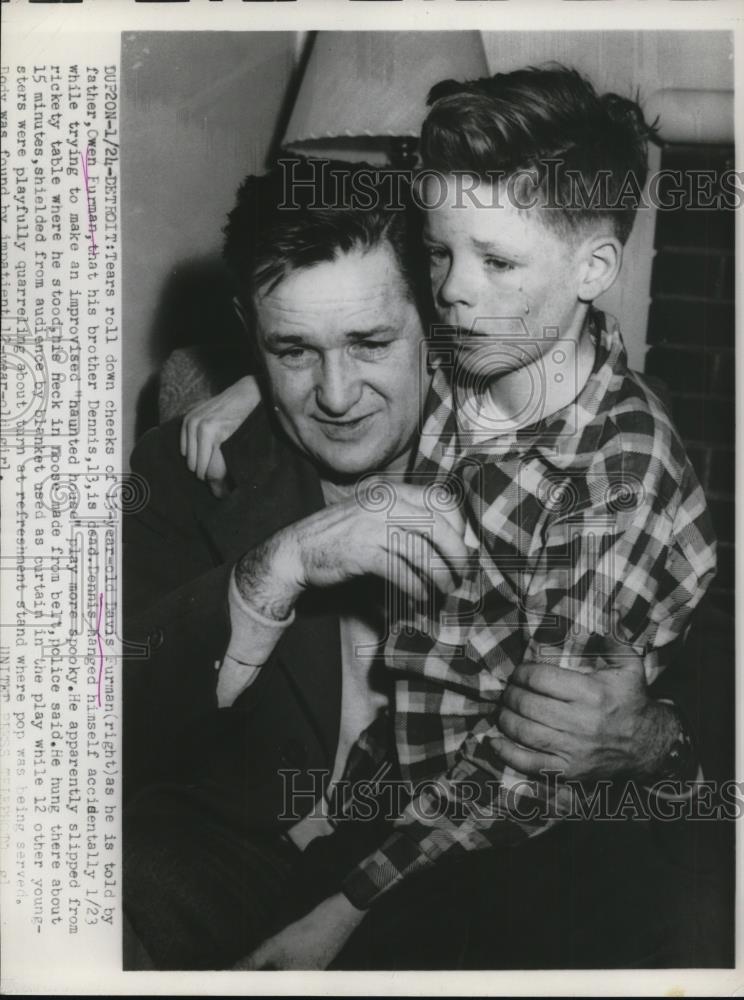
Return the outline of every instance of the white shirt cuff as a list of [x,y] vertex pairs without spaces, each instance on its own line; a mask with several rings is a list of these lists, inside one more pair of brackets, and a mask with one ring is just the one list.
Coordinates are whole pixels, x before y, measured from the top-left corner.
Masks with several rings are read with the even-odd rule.
[[228,603],[231,628],[231,637],[222,663],[215,664],[219,671],[216,691],[219,708],[229,707],[237,698],[257,678],[261,667],[270,656],[284,631],[295,619],[294,609],[285,620],[274,620],[262,614],[243,598],[237,587],[234,569],[230,576],[228,592]]
[[266,662],[286,628],[293,623],[295,616],[294,610],[283,620],[272,619],[262,614],[243,598],[238,589],[235,579],[235,569],[230,576],[228,594],[228,603],[231,627],[231,636],[226,655],[240,664],[257,667]]

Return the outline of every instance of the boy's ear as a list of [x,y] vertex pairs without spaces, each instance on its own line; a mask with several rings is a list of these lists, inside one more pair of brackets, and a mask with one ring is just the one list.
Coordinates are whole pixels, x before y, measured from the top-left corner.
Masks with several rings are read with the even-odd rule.
[[622,244],[614,235],[602,234],[587,239],[582,249],[581,258],[581,275],[577,294],[580,300],[587,303],[591,302],[610,288],[618,276],[622,262]]

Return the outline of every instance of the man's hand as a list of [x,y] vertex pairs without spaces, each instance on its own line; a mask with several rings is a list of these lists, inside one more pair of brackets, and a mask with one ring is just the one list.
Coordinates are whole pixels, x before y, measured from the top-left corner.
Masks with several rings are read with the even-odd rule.
[[[262,613],[276,619],[283,619],[290,613],[299,595],[308,587],[329,588],[363,575],[375,575],[389,581],[414,600],[424,602],[431,592],[449,593],[459,584],[462,566],[467,562],[468,552],[462,538],[462,526],[457,513],[428,512],[421,488],[399,483],[384,484],[381,488],[394,490],[398,531],[392,534],[386,510],[370,510],[355,497],[328,507],[280,531],[239,560],[235,578],[240,594]],[[428,519],[421,515],[431,513]]]
[[325,900],[306,916],[291,924],[259,946],[253,953],[232,968],[239,970],[325,970],[340,951],[352,933],[364,918],[365,912],[354,907],[343,894],[339,893]]
[[678,725],[672,707],[649,698],[642,659],[628,647],[613,643],[605,658],[610,666],[592,673],[582,673],[546,663],[524,662],[513,672],[503,696],[498,723],[506,738],[499,745],[500,752],[509,765],[530,776],[537,776],[541,770],[559,771],[562,780],[594,781],[626,774],[644,780],[654,778],[674,740]]
[[222,497],[227,493],[226,481],[227,472],[220,446],[233,433],[260,402],[260,393],[256,380],[251,376],[245,376],[220,394],[200,404],[186,414],[181,427],[180,450],[186,459],[188,467],[198,478],[207,482],[215,496]]

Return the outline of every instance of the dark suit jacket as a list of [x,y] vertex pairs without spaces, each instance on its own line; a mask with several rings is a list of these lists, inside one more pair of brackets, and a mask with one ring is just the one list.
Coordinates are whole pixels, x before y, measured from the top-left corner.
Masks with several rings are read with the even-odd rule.
[[[128,654],[125,664],[125,765],[127,794],[150,781],[173,775],[181,762],[184,775],[241,767],[240,779],[251,791],[251,811],[257,828],[276,828],[283,783],[276,778],[280,769],[332,769],[340,716],[340,646],[337,613],[328,610],[334,593],[308,595],[298,603],[296,616],[256,681],[229,712],[216,712],[216,661],[222,660],[229,638],[227,587],[232,566],[243,553],[285,526],[323,507],[319,478],[313,466],[273,430],[266,410],[260,406],[222,447],[235,490],[220,501],[188,469],[178,449],[180,420],[145,434],[132,455],[132,470],[146,482],[149,495],[144,508],[127,516],[124,529],[124,637]],[[228,772],[219,780],[234,781],[237,775]]]

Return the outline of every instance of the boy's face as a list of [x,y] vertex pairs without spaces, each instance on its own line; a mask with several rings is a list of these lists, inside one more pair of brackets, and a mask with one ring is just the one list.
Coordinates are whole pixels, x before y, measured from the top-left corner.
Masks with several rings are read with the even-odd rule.
[[424,185],[425,204],[435,206],[426,210],[424,236],[429,258],[432,288],[439,318],[443,323],[461,328],[461,363],[483,376],[506,374],[535,360],[556,344],[555,339],[577,339],[585,309],[578,297],[581,268],[581,239],[569,240],[544,224],[541,208],[520,210],[510,203],[503,187],[494,187],[487,181],[476,181],[472,199],[463,190],[463,179],[450,176],[438,181],[427,180]]

